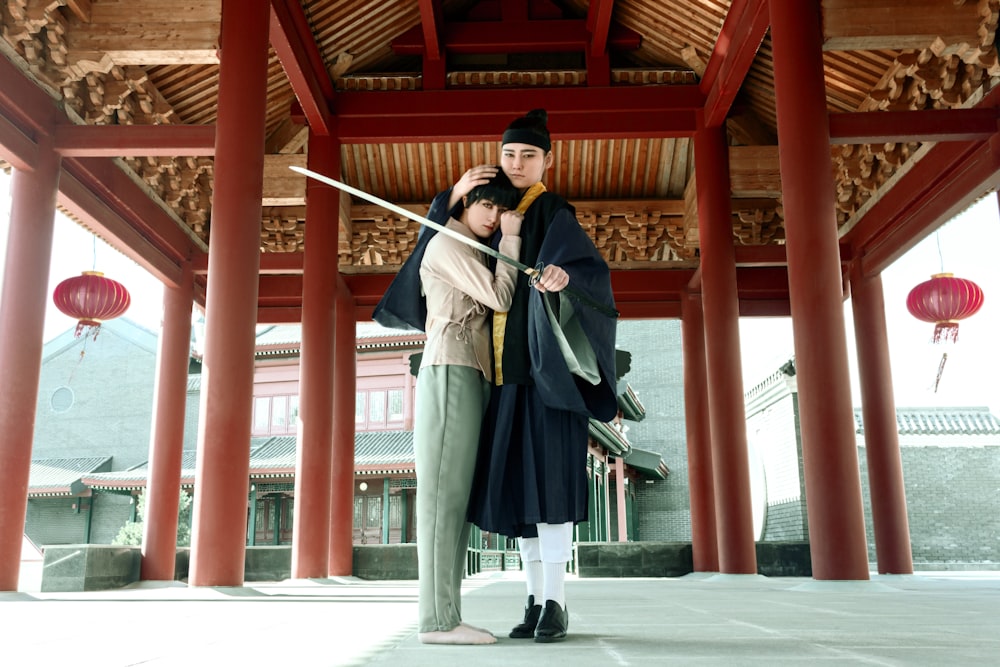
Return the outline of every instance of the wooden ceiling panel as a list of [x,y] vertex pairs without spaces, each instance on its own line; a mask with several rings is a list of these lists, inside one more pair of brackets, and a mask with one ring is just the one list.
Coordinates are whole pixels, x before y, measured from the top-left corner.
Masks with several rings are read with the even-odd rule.
[[[525,53],[444,53],[443,92],[508,90],[525,104],[543,106],[548,90],[558,88],[560,97],[609,80],[608,94],[624,132],[559,138],[554,144],[554,165],[545,180],[550,189],[581,205],[610,262],[696,262],[697,228],[658,218],[664,209],[688,211],[685,193],[693,189],[693,149],[686,125],[672,119],[670,104],[628,103],[639,86],[676,102],[680,84],[696,89],[731,9],[749,7],[760,19],[760,0],[614,0],[609,24],[640,39],[633,50],[612,51],[607,60],[547,48],[544,41],[529,43]],[[208,0],[184,13],[189,0],[93,0],[89,14],[77,3],[10,0],[3,4],[3,57],[42,84],[83,122],[94,124],[186,124],[211,126],[216,123],[219,71],[214,48],[219,0]],[[1000,0],[824,0],[824,67],[828,109],[833,113],[964,108],[1000,83],[1000,64],[994,44]],[[381,90],[405,90],[420,93],[424,121],[433,91],[423,92],[422,57],[395,53],[392,41],[421,27],[421,4],[415,0],[274,0],[285,3],[304,32],[292,42],[315,42],[314,74],[322,79],[318,110],[331,110],[336,128],[337,100]],[[479,135],[490,115],[480,98],[447,98],[473,101],[447,121],[434,142],[413,143],[397,107],[392,109],[400,134],[344,134],[350,138],[398,136],[402,142],[341,144],[341,179],[406,206],[422,207],[472,165],[497,162],[497,141],[505,119],[497,120],[496,138]],[[203,145],[194,156],[164,157],[174,137],[147,157],[130,152],[123,163],[199,245],[208,240],[214,162]],[[831,153],[837,180],[838,223],[850,231],[915,158],[929,151],[911,137],[892,142],[838,146]],[[777,141],[772,48],[769,34],[761,42],[725,120],[733,146],[774,148]],[[305,159],[308,114],[293,114],[297,95],[317,95],[299,80],[293,85],[276,53],[289,58],[289,49],[269,52],[266,109],[267,152]],[[342,269],[391,272],[406,253],[405,241],[386,241],[399,231],[393,223],[373,223],[373,213],[365,208],[368,218],[352,231],[348,212],[340,248]],[[497,21],[512,8],[570,23],[588,17],[591,0],[442,0],[442,22]],[[285,231],[301,232],[303,184],[290,177],[270,181],[261,244],[272,252],[301,252],[303,240],[283,238]],[[773,182],[752,200],[742,200],[737,215],[748,230],[766,217],[767,233],[738,233],[741,245],[780,242],[780,185]],[[18,103],[1,91],[0,141],[14,147],[0,160],[26,157],[23,118],[7,108]],[[623,209],[648,205],[655,208],[625,223],[618,217]],[[559,110],[571,125],[601,112],[581,112]],[[643,132],[637,129],[649,115],[663,112]],[[479,128],[460,141],[457,126]],[[172,46],[156,35],[175,35]],[[110,156],[116,147],[97,147]],[[716,109],[721,119],[729,102]]]

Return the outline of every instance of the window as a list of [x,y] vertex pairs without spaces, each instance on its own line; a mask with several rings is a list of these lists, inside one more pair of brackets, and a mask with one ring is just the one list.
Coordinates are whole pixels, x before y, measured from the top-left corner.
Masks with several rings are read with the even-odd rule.
[[287,402],[288,396],[276,396],[271,398],[271,433],[278,433],[287,431]]
[[268,432],[268,427],[270,419],[269,409],[270,407],[270,397],[257,397],[254,399],[253,430],[254,433],[264,433]]
[[365,417],[366,411],[366,404],[367,392],[359,391],[356,394],[355,413],[356,411],[355,417],[356,425],[360,425],[362,428],[366,421]]
[[404,419],[404,390],[400,388],[374,388],[365,390],[358,390],[356,394],[356,408],[355,412],[356,430],[365,431],[396,429],[402,428]]
[[252,434],[259,435],[296,433],[299,399],[296,395],[280,395],[278,396],[259,396],[254,398]]
[[369,402],[368,417],[369,427],[384,425],[385,421],[386,407],[386,391],[370,391],[368,398]]
[[399,422],[403,421],[404,414],[403,403],[403,389],[392,389],[388,391],[388,422]]

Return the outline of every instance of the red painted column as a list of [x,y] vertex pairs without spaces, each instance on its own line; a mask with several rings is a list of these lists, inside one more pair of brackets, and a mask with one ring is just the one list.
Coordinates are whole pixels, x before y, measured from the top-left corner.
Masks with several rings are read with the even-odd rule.
[[329,559],[329,572],[331,576],[350,576],[353,572],[353,531],[355,412],[356,388],[356,320],[354,299],[343,278],[338,276],[334,354],[334,402],[333,419],[334,427],[331,490],[331,521]]
[[149,474],[146,492],[142,547],[141,576],[142,580],[174,580],[175,570],[179,500],[190,349],[193,296],[193,272],[189,264],[184,269],[179,286],[165,285],[163,322],[159,339],[149,458]]
[[874,535],[878,572],[882,574],[912,574],[913,570],[905,491],[894,398],[881,276],[866,277],[861,273],[860,262],[854,262],[851,272],[852,304],[862,399],[862,406]]
[[243,582],[249,491],[249,447],[251,427],[254,355],[260,256],[259,224],[261,209],[268,46],[269,1],[265,0],[223,0],[220,74],[213,205],[207,284],[205,342],[189,583],[194,586],[240,586]]
[[[328,576],[333,430],[334,375],[335,308],[338,278],[337,248],[340,191],[311,179],[307,179],[301,357],[300,370],[300,406],[295,487],[295,506],[291,574],[293,578],[319,578]],[[308,164],[311,170],[339,178],[339,142],[334,138],[310,134]]]
[[0,310],[0,379],[0,433],[0,489],[4,490],[4,502],[0,503],[0,591],[16,591],[18,586],[22,537],[24,531],[31,458],[44,333],[44,320],[48,297],[48,283],[60,165],[60,158],[45,141],[39,141],[38,161],[32,171],[14,170],[11,189],[12,198]]
[[694,572],[719,572],[719,563],[713,477],[712,445],[707,383],[704,320],[700,293],[686,293],[682,302],[682,318],[681,322],[684,384],[686,441]]
[[790,297],[799,398],[804,470],[813,574],[816,579],[868,579],[867,551],[849,379],[840,263],[822,53],[820,0],[770,0],[770,9],[781,175],[784,209]]
[[733,574],[756,574],[756,554],[753,529],[745,411],[743,393],[738,323],[739,313],[728,165],[728,151],[724,127],[699,129],[694,138],[701,256],[701,275],[710,429],[717,529],[719,572]]

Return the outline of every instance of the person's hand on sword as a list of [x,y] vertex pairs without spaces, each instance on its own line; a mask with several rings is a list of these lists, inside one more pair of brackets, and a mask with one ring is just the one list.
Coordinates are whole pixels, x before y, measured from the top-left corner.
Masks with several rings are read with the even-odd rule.
[[569,282],[569,277],[566,271],[560,267],[555,265],[546,265],[537,280],[534,283],[534,287],[541,292],[559,292],[566,288]]

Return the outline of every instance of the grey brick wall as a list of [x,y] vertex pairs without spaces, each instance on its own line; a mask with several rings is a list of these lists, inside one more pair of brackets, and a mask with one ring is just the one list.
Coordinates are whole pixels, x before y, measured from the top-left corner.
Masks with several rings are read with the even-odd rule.
[[624,379],[635,391],[646,410],[646,418],[640,423],[625,421],[629,428],[626,436],[634,446],[660,454],[671,472],[666,480],[637,484],[636,511],[639,518],[638,540],[685,541],[691,539],[690,513],[683,394],[683,360],[681,348],[681,330],[679,320],[628,320],[618,323],[617,346],[632,353],[631,369]]
[[[101,456],[113,456],[112,470],[122,470],[147,460],[152,409],[156,355],[156,339],[154,334],[134,325],[116,322],[104,324],[97,338],[73,338],[71,334],[64,334],[46,345],[46,357],[41,369],[32,459]],[[65,400],[72,394],[72,404]],[[68,410],[55,409],[68,405]]]
[[[1000,444],[986,447],[960,446],[960,437],[954,446],[902,446],[901,451],[913,559],[915,566],[922,563],[1000,563]],[[876,557],[871,510],[871,498],[865,447],[858,447],[870,561],[874,564]]]

